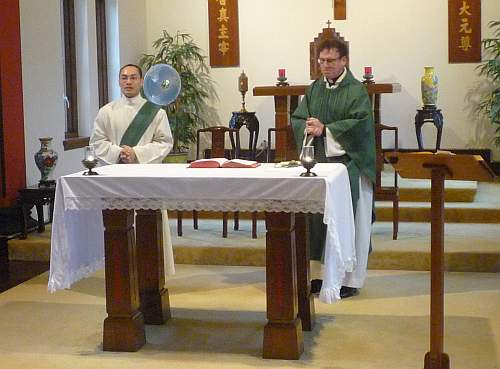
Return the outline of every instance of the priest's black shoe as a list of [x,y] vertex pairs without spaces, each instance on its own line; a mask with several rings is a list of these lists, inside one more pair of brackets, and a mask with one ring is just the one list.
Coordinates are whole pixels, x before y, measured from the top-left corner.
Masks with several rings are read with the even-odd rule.
[[324,282],[320,279],[312,279],[311,282],[311,292],[312,294],[316,294],[320,293],[321,288],[322,286],[322,282]]
[[344,286],[342,286],[340,292],[340,298],[343,299],[358,295],[359,294],[359,290],[356,288]]

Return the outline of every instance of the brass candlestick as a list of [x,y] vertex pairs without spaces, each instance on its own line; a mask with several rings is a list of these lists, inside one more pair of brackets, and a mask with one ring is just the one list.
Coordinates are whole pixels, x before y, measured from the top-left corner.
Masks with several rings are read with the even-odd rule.
[[243,70],[238,79],[238,88],[242,96],[242,107],[239,112],[247,112],[246,108],[245,107],[245,95],[248,90],[248,78],[244,72]]

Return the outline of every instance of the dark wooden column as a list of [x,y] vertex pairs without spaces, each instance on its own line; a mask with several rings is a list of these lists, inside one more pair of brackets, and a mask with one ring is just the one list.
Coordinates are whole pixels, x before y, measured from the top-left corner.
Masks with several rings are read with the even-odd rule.
[[301,320],[298,316],[298,306],[296,264],[295,233],[295,215],[288,213],[266,213],[266,284],[267,316],[268,322],[264,328],[263,357],[275,359],[299,359],[303,351],[303,340]]
[[106,308],[108,316],[104,321],[103,344],[103,351],[136,351],[145,344],[144,315],[138,310],[140,302],[139,297],[137,265],[133,226],[134,210],[103,210],[105,253]]
[[[275,114],[275,128],[285,128],[290,122],[290,117],[298,105],[300,95],[303,95],[306,86],[265,86],[261,87],[254,87],[253,92],[253,96],[274,96]],[[276,137],[276,152],[282,153],[286,152],[287,143],[285,135],[280,135]]]
[[10,207],[15,205],[19,189],[24,188],[26,184],[25,148],[22,75],[21,54],[20,11],[19,0],[1,0],[0,5],[0,207]]
[[140,300],[140,305],[139,310],[144,314],[144,320],[146,324],[162,324],[171,317],[168,291],[165,287],[164,258],[162,227],[162,215],[160,210],[137,210],[136,221],[136,234],[138,270],[138,277]]
[[[291,101],[290,96],[274,96],[275,114],[275,127],[278,128],[286,127],[289,123],[289,119],[291,107],[290,104]],[[286,147],[285,137],[282,135],[276,137],[276,152],[283,152]]]
[[314,297],[311,293],[310,276],[310,254],[308,238],[307,215],[303,213],[297,213],[295,216],[295,230],[296,250],[297,272],[298,304],[299,316],[302,322],[302,327],[304,331],[310,331],[314,328],[315,318]]
[[450,369],[449,357],[444,351],[444,183],[446,175],[450,173],[446,165],[423,165],[431,170],[431,277],[430,347],[430,351],[426,353],[424,360],[424,369]]

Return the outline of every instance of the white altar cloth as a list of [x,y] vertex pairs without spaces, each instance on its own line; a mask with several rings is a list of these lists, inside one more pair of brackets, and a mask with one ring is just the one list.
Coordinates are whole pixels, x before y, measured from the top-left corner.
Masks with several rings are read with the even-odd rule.
[[329,304],[338,300],[341,283],[346,271],[351,271],[355,265],[354,234],[354,224],[349,181],[346,168],[343,164],[319,163],[312,169],[319,177],[299,177],[304,168],[275,168],[273,164],[263,164],[256,168],[187,168],[187,164],[151,164],[111,165],[97,168],[98,176],[83,176],[81,172],[61,177],[57,181],[52,229],[50,271],[48,287],[51,292],[66,288],[104,266],[104,230],[102,216],[102,209],[149,209],[231,211],[253,211],[323,213],[328,229],[325,251],[325,275],[320,300]]

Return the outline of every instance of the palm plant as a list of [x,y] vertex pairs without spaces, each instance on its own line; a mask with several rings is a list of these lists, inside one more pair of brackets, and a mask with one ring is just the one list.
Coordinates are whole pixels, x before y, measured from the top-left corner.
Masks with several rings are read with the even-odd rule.
[[205,61],[206,57],[202,54],[202,50],[196,45],[190,34],[178,32],[173,36],[163,29],[163,35],[152,43],[155,54],[142,54],[139,63],[146,71],[155,64],[164,63],[173,67],[180,75],[182,87],[180,95],[175,102],[165,107],[168,117],[174,141],[173,146],[173,152],[185,151],[190,144],[196,140],[196,130],[201,127],[206,127],[207,123],[203,117],[203,113],[207,105],[207,99],[217,97],[214,87],[214,83],[209,74],[209,69]]
[[480,111],[486,115],[491,123],[496,126],[496,133],[495,142],[496,146],[500,146],[500,21],[489,21],[489,26],[493,31],[493,37],[483,39],[482,44],[484,48],[487,59],[478,66],[479,75],[486,77],[493,88],[481,99],[479,106]]

